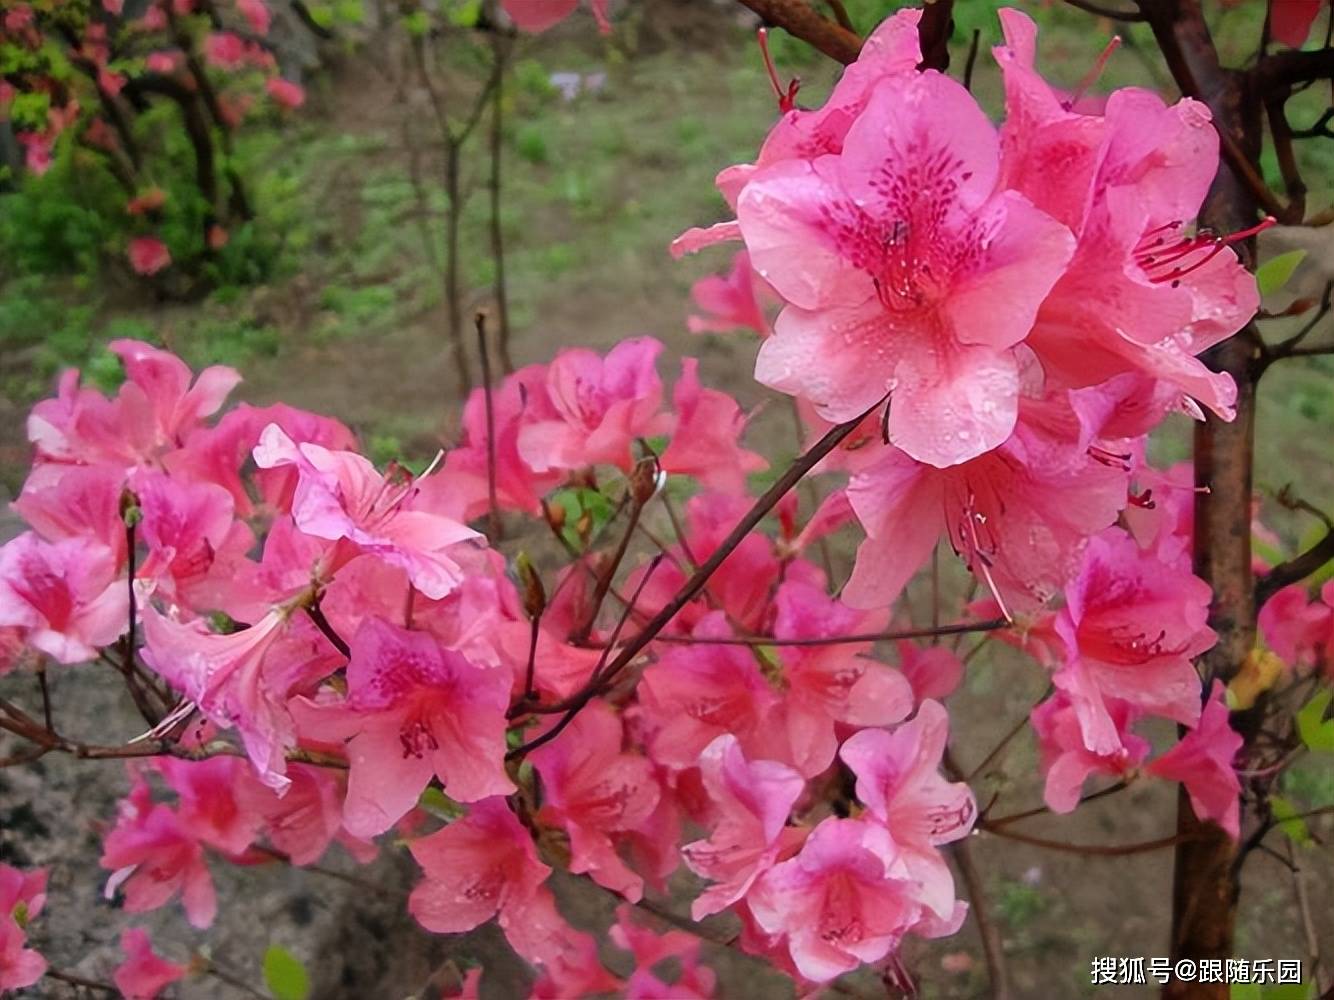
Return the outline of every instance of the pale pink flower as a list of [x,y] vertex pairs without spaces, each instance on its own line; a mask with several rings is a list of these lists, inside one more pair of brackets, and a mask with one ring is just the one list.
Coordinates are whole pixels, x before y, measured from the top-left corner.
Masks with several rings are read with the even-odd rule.
[[293,743],[292,723],[284,703],[286,688],[275,681],[273,667],[265,661],[287,628],[290,612],[276,607],[250,627],[226,635],[206,632],[202,622],[178,623],[147,605],[142,612],[144,646],[141,654],[146,664],[197,705],[202,713],[218,726],[238,730],[255,771],[263,782],[278,791],[286,788],[284,748]]
[[751,267],[749,255],[744,249],[734,255],[732,265],[726,275],[709,275],[696,282],[691,289],[691,296],[702,314],[692,314],[688,319],[688,329],[693,333],[723,333],[745,328],[766,337],[770,332],[770,325],[761,303],[761,298],[772,298],[772,294]]
[[1055,813],[1069,813],[1078,806],[1084,783],[1093,775],[1123,776],[1132,771],[1145,759],[1150,749],[1148,742],[1128,731],[1135,718],[1134,710],[1125,702],[1107,698],[1107,709],[1118,734],[1118,748],[1107,754],[1094,753],[1087,748],[1074,705],[1064,692],[1058,692],[1031,711],[1031,723],[1037,736],[1045,779],[1044,803]]
[[323,740],[346,739],[350,771],[343,823],[351,834],[366,838],[386,831],[411,810],[433,776],[439,778],[447,795],[464,803],[515,791],[504,770],[505,722],[511,679],[508,671],[479,667],[444,647],[428,633],[403,629],[373,617],[366,619],[351,640],[351,656],[347,669],[347,698],[343,702],[298,700],[292,704],[303,732]]
[[541,973],[531,989],[530,1000],[559,1000],[611,993],[620,989],[621,981],[604,968],[599,960],[597,943],[591,935],[577,930],[568,923],[556,908],[554,896],[548,888],[542,887],[525,900],[515,904],[504,929],[508,942],[521,957],[538,967]]
[[731,494],[745,493],[747,475],[769,467],[763,457],[742,447],[740,441],[748,420],[733,397],[722,392],[701,387],[698,376],[698,360],[686,357],[682,362],[682,374],[672,391],[677,420],[669,444],[660,457],[660,468],[667,473],[691,476],[708,489]]
[[128,584],[119,574],[116,557],[105,546],[85,538],[69,538],[51,543],[41,541],[33,532],[26,532],[0,547],[0,626],[20,629],[25,644],[63,663],[73,664],[95,659],[99,648],[110,645],[125,631],[128,623]]
[[155,1000],[166,987],[185,978],[190,971],[187,965],[169,961],[154,953],[148,931],[136,927],[123,930],[120,939],[120,946],[126,957],[113,973],[113,982],[127,1000]]
[[312,443],[297,443],[275,423],[265,428],[253,453],[260,468],[295,467],[299,476],[290,511],[302,533],[329,540],[347,540],[355,553],[364,553],[405,569],[417,589],[428,598],[441,599],[462,582],[463,570],[455,560],[459,543],[480,538],[478,533],[449,517],[409,508],[414,488],[411,482],[397,484],[382,477],[365,457],[350,451],[333,451]]
[[580,712],[558,738],[533,751],[529,757],[541,778],[545,798],[537,819],[541,824],[562,827],[568,835],[572,854],[570,871],[588,874],[594,881],[636,903],[642,896],[643,880],[619,859],[612,839],[616,834],[637,828],[655,809],[660,793],[651,764],[646,758],[622,752],[623,730],[620,718],[601,702],[594,702]]
[[523,426],[518,437],[518,454],[537,473],[607,464],[629,471],[633,460],[631,445],[637,437],[653,437],[671,430],[671,416],[659,411],[663,389],[654,364],[663,344],[648,336],[620,341],[604,358],[589,349],[565,349],[547,366],[546,394],[557,415],[552,419],[538,419]]
[[236,801],[243,812],[257,820],[267,841],[297,866],[311,865],[321,858],[330,844],[342,831],[346,779],[329,768],[297,763],[289,765],[287,775],[291,783],[281,796],[257,779],[251,771],[242,769],[235,773],[234,793]]
[[1239,806],[1240,784],[1232,762],[1244,743],[1242,736],[1230,727],[1224,684],[1216,680],[1196,726],[1173,747],[1148,765],[1147,772],[1157,777],[1184,784],[1197,817],[1204,820],[1213,820],[1235,840],[1239,835]]
[[789,839],[783,835],[791,809],[806,787],[801,775],[779,761],[747,760],[736,737],[727,734],[718,737],[700,753],[699,766],[703,782],[716,813],[708,838],[684,845],[680,850],[690,870],[713,883],[692,904],[692,917],[697,920],[727,908],[745,895],[756,879],[777,862]]
[[[755,268],[789,304],[761,348],[755,375],[762,383],[811,401],[825,420],[846,421],[863,413],[891,393],[887,427],[890,441],[918,460],[943,468],[994,449],[1010,435],[1017,417],[1020,379],[1013,347],[1027,337],[1039,305],[1066,265],[1075,244],[1068,230],[1013,192],[993,193],[999,169],[999,140],[979,107],[960,85],[934,72],[882,80],[851,127],[839,155],[779,162],[756,173],[745,185],[738,203],[738,218]],[[945,132],[935,126],[945,117],[956,125]]]
[[141,236],[131,240],[128,247],[128,256],[132,267],[136,273],[146,276],[153,276],[170,266],[172,259],[166,244],[155,236]]
[[[786,688],[782,708],[793,764],[803,776],[814,777],[832,764],[838,745],[836,730],[839,724],[857,727],[880,726],[902,721],[913,710],[913,695],[910,685],[899,672],[870,658],[872,642],[804,646],[775,646]],[[884,625],[886,615],[857,611],[828,596],[821,587],[794,581],[781,584],[775,596],[776,616],[772,632],[777,639],[821,639],[874,631]]]
[[37,951],[26,946],[26,929],[28,922],[39,915],[45,903],[47,873],[45,869],[37,869],[27,872],[0,862],[0,993],[23,989],[37,982],[46,972],[48,963]]
[[472,803],[466,817],[455,821],[432,835],[410,842],[410,851],[423,870],[424,880],[412,891],[408,905],[410,912],[426,929],[438,933],[457,933],[469,930],[499,914],[501,928],[506,928],[543,884],[552,869],[539,861],[530,835],[500,796]]
[[1120,529],[1109,529],[1089,541],[1082,570],[1066,589],[1066,606],[1056,616],[1054,627],[1064,644],[1065,662],[1053,676],[1053,683],[1070,697],[1084,734],[1085,747],[1097,755],[1115,754],[1121,747],[1118,729],[1104,700],[1109,697],[1123,700],[1143,712],[1193,726],[1199,716],[1200,680],[1191,661],[1214,644],[1215,634],[1206,624],[1212,593],[1208,585],[1185,570],[1165,565],[1142,550]]
[[839,755],[857,777],[856,794],[871,816],[886,826],[900,853],[900,863],[918,884],[914,896],[940,920],[950,920],[956,909],[952,874],[938,847],[969,835],[977,812],[972,792],[964,782],[949,782],[939,773],[948,738],[948,716],[938,701],[923,701],[913,719],[890,732],[882,729],[865,729],[846,740]]
[[112,553],[114,565],[118,568],[124,564],[127,548],[126,526],[120,511],[125,478],[121,470],[108,466],[78,466],[43,464],[34,469],[11,508],[47,543],[77,538],[103,546]]
[[786,934],[789,953],[801,975],[814,982],[826,982],[865,963],[877,962],[893,951],[918,918],[921,909],[914,899],[914,886],[901,864],[893,841],[885,828],[873,823],[829,817],[815,828],[797,856],[768,870],[747,896],[749,908],[759,926],[770,934]]
[[122,800],[116,826],[105,836],[100,865],[112,872],[105,889],[106,898],[112,898],[118,889],[124,892],[124,908],[131,913],[150,911],[164,905],[179,892],[190,924],[200,929],[210,926],[216,914],[216,895],[202,846],[177,813],[164,805],[153,803],[148,783],[138,777],[126,798]]

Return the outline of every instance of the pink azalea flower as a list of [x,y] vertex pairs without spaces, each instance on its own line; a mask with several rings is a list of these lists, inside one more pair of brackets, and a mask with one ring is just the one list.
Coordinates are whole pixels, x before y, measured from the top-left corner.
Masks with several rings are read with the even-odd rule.
[[246,776],[245,763],[238,758],[221,756],[203,761],[188,761],[165,757],[155,761],[156,767],[179,798],[177,813],[183,825],[203,843],[227,855],[240,856],[256,839],[261,823],[260,818],[242,807],[234,793]]
[[[847,133],[841,155],[779,162],[756,173],[744,187],[738,205],[739,220],[755,268],[789,304],[761,348],[755,376],[767,385],[811,401],[825,420],[846,421],[864,412],[892,391],[887,428],[892,442],[918,460],[943,468],[974,458],[1004,442],[1015,425],[1019,394],[1019,365],[1011,348],[1026,338],[1040,304],[1070,258],[1074,243],[1068,231],[1014,192],[992,193],[999,170],[999,140],[979,107],[960,85],[934,72],[882,80]],[[932,125],[944,116],[959,125],[943,133]]]
[[531,896],[515,906],[504,929],[508,942],[519,955],[542,970],[530,993],[530,1000],[567,1000],[572,997],[583,997],[616,992],[621,986],[620,980],[605,969],[599,961],[597,942],[591,936],[572,927],[557,910],[553,894],[544,886]]
[[236,6],[238,10],[247,21],[252,31],[261,37],[267,35],[271,22],[272,16],[265,0],[236,0]]
[[570,870],[577,874],[586,873],[599,884],[635,903],[642,897],[643,880],[623,863],[617,854],[611,837],[637,827],[655,810],[660,794],[649,760],[622,752],[623,733],[621,720],[599,701],[581,711],[560,737],[534,751],[529,758],[541,777],[545,800],[537,818],[541,824],[563,828],[568,835],[572,854]]
[[257,464],[264,469],[292,466],[299,474],[291,511],[298,528],[308,535],[329,540],[347,540],[354,553],[366,553],[405,570],[418,590],[427,598],[440,599],[460,584],[464,573],[454,558],[458,544],[481,536],[453,518],[408,508],[413,492],[412,483],[397,484],[384,479],[364,457],[351,451],[334,452],[313,443],[297,443],[276,424],[270,424],[262,433],[253,453]]
[[216,896],[202,846],[176,812],[164,805],[153,803],[148,785],[142,778],[137,778],[129,794],[121,803],[116,825],[105,837],[100,865],[113,872],[106,885],[105,896],[112,899],[118,889],[123,891],[125,909],[132,913],[150,911],[163,905],[180,892],[189,924],[200,929],[210,926],[216,914]]
[[[530,33],[541,33],[562,21],[578,8],[580,0],[502,0],[502,8],[520,30]],[[602,34],[609,33],[611,29],[608,13],[609,0],[591,0],[589,5]]]
[[967,784],[947,782],[939,772],[948,737],[948,719],[945,709],[937,701],[924,701],[913,719],[890,732],[880,729],[864,729],[845,741],[839,755],[857,777],[856,792],[871,816],[885,825],[901,853],[900,864],[919,884],[915,897],[941,920],[949,920],[955,912],[954,884],[950,870],[938,847],[968,835],[976,815],[976,805]]
[[1270,31],[1276,41],[1291,48],[1298,49],[1304,45],[1310,33],[1311,28],[1320,11],[1322,0],[1275,0],[1269,4],[1270,16]]
[[1239,806],[1240,784],[1232,761],[1244,743],[1242,736],[1229,726],[1223,683],[1216,680],[1196,727],[1185,735],[1178,744],[1148,765],[1147,772],[1166,780],[1184,783],[1197,818],[1216,821],[1235,841],[1239,835]]
[[[616,911],[616,923],[610,928],[609,935],[613,944],[632,954],[635,967],[624,988],[624,996],[629,1000],[693,1000],[713,997],[717,978],[711,970],[700,964],[701,939],[683,931],[671,930],[658,934],[635,922],[632,917],[633,908],[623,903]],[[663,981],[652,970],[669,959],[679,964],[679,971],[670,984]]]
[[797,856],[770,869],[757,883],[746,899],[758,926],[770,934],[786,934],[791,958],[802,976],[814,982],[827,982],[866,963],[877,962],[892,951],[918,918],[920,908],[913,898],[913,885],[900,864],[894,843],[885,828],[871,823],[830,817],[816,827]]
[[164,75],[169,75],[175,72],[178,60],[178,55],[172,52],[158,51],[149,54],[146,58],[146,68],[151,72]]
[[124,564],[127,548],[126,528],[120,509],[124,478],[120,471],[112,467],[47,465],[35,469],[11,507],[44,541],[51,542],[74,539],[101,545],[112,553],[114,566],[118,569]]
[[438,933],[457,933],[469,930],[499,914],[502,929],[508,926],[545,881],[551,869],[539,861],[532,839],[501,796],[474,802],[465,818],[455,821],[433,835],[410,842],[410,850],[426,876],[412,892],[408,904],[411,914],[428,930]]
[[1081,572],[1066,590],[1066,607],[1058,613],[1054,626],[1065,647],[1065,664],[1052,676],[1055,686],[1069,695],[1082,728],[1087,749],[1098,755],[1115,754],[1121,747],[1118,729],[1104,700],[1109,697],[1123,700],[1144,712],[1193,726],[1199,716],[1200,680],[1191,661],[1214,644],[1215,634],[1206,624],[1212,593],[1208,585],[1185,570],[1167,566],[1143,551],[1122,530],[1112,528],[1090,540]]
[[465,803],[515,791],[502,766],[505,749],[505,715],[510,689],[509,672],[476,666],[423,632],[406,630],[374,617],[366,619],[353,637],[347,672],[348,695],[345,702],[311,702],[302,698],[293,705],[303,730],[322,739],[347,739],[350,770],[343,824],[354,836],[369,837],[386,831],[414,807],[432,777],[439,777],[448,796]]
[[[494,445],[496,500],[500,508],[540,515],[542,498],[563,480],[565,474],[556,468],[537,473],[520,456],[519,442],[522,429],[526,424],[539,421],[559,421],[563,418],[547,397],[547,368],[541,365],[530,365],[508,376],[491,393]],[[439,479],[440,484],[452,494],[461,508],[460,516],[467,521],[484,514],[489,508],[488,434],[485,393],[481,388],[471,391],[463,410],[463,442],[446,455],[444,473]]]
[[746,418],[736,401],[725,393],[701,387],[698,377],[698,360],[686,357],[682,362],[682,374],[673,391],[673,399],[677,414],[677,423],[667,447],[660,456],[660,466],[665,472],[693,477],[708,489],[731,494],[745,493],[746,475],[767,468],[768,463],[759,455],[742,447],[739,440],[745,429]]
[[145,276],[152,276],[166,269],[173,262],[170,253],[165,243],[156,237],[142,236],[131,240],[128,247],[128,256],[132,267],[136,273]]
[[787,844],[784,832],[791,809],[806,787],[803,777],[785,765],[774,761],[747,761],[735,736],[727,734],[718,737],[700,754],[699,763],[704,786],[718,814],[708,838],[684,845],[680,850],[687,864],[696,874],[713,882],[692,904],[692,917],[697,920],[727,908],[745,895],[756,879],[776,863]]
[[1278,590],[1259,611],[1259,625],[1265,640],[1273,651],[1288,664],[1296,666],[1310,666],[1322,660],[1334,661],[1334,585],[1326,582],[1320,601],[1310,601],[1304,584],[1293,584]]
[[1148,742],[1130,732],[1129,727],[1136,717],[1133,709],[1125,702],[1108,699],[1107,708],[1118,735],[1119,748],[1108,754],[1097,754],[1087,749],[1075,707],[1065,692],[1058,692],[1033,710],[1031,720],[1038,742],[1046,781],[1044,802],[1054,813],[1069,813],[1078,806],[1085,782],[1093,775],[1122,777],[1136,768],[1146,757],[1150,748]]
[[155,1000],[166,987],[185,978],[190,971],[187,965],[168,961],[155,953],[148,932],[142,928],[127,928],[121,933],[120,946],[126,958],[115,970],[113,980],[123,996],[131,1000]]
[[280,77],[272,77],[265,82],[266,90],[272,99],[280,106],[289,109],[298,109],[305,103],[306,96],[304,88],[298,84]]
[[115,558],[103,545],[87,539],[71,538],[51,543],[41,541],[33,532],[26,532],[0,547],[0,626],[22,629],[23,642],[62,663],[73,664],[95,659],[99,648],[110,645],[124,632],[128,622],[128,586],[119,576]]
[[[678,770],[694,766],[707,745],[723,734],[736,736],[750,758],[786,759],[789,755],[781,745],[778,714],[781,700],[762,673],[753,652],[743,646],[701,644],[672,645],[644,673],[638,689],[639,713],[645,727],[645,745],[655,761]],[[734,634],[721,612],[712,612],[693,631],[694,639],[727,638]]]
[[330,844],[341,833],[346,780],[329,769],[305,764],[293,764],[287,769],[291,784],[281,797],[246,769],[235,772],[234,797],[243,814],[255,817],[270,845],[287,856],[295,866],[311,865],[321,858]]
[[927,699],[942,701],[955,691],[963,679],[964,667],[958,655],[946,645],[919,645],[907,640],[897,643],[899,658],[899,671],[911,685],[914,701],[919,703]]
[[46,972],[48,963],[36,950],[27,947],[25,929],[29,921],[39,915],[45,903],[47,873],[44,868],[26,872],[6,864],[0,864],[0,993],[23,989],[36,983]]
[[232,70],[239,68],[246,58],[246,43],[238,36],[230,32],[212,32],[205,39],[204,50],[208,62],[215,67]]
[[[880,459],[851,478],[847,495],[866,535],[842,600],[855,607],[885,606],[895,600],[915,571],[925,563],[943,534],[975,574],[1009,603],[1041,607],[1077,570],[1086,537],[1112,523],[1126,502],[1128,470],[1093,458],[1068,422],[1075,416],[1064,402],[1025,400],[1016,433],[998,450],[944,471],[917,462],[899,449],[883,449]],[[1052,410],[1068,419],[1052,419]]]
[[554,419],[539,419],[523,426],[518,438],[518,453],[534,472],[543,473],[555,469],[575,469],[601,464],[615,465],[628,472],[632,464],[631,446],[635,438],[656,436],[671,430],[671,416],[659,412],[662,388],[654,365],[663,345],[651,337],[623,340],[603,358],[584,348],[562,350],[547,368],[547,395],[558,416]]
[[220,728],[237,728],[256,774],[268,785],[278,790],[286,789],[284,748],[293,743],[292,723],[283,702],[287,690],[277,683],[272,666],[265,662],[288,626],[289,610],[276,607],[252,626],[226,635],[205,631],[201,622],[177,623],[148,606],[143,609],[144,646],[141,654],[146,664],[197,705],[202,713]]
[[[776,647],[787,689],[782,706],[794,765],[803,776],[814,777],[832,764],[838,745],[835,725],[880,726],[898,722],[909,716],[914,704],[911,686],[899,672],[864,655],[871,652],[872,642],[802,647],[796,646]],[[821,587],[791,581],[780,586],[775,597],[776,615],[772,634],[778,639],[820,639],[871,631],[883,626],[886,616],[857,611],[828,596]]]
[[770,334],[770,326],[760,301],[768,289],[751,267],[749,255],[744,249],[734,254],[732,266],[726,275],[709,275],[696,282],[691,289],[691,295],[702,314],[692,314],[688,320],[688,329],[693,333],[715,332],[724,333],[746,328],[763,336]]

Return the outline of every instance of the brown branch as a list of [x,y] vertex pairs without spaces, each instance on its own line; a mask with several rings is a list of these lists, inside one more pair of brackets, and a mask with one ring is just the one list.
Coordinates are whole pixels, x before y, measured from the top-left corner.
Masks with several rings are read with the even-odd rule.
[[1305,552],[1275,567],[1257,581],[1255,587],[1255,603],[1257,607],[1261,606],[1278,591],[1290,584],[1300,582],[1317,571],[1328,562],[1334,559],[1334,532],[1327,532],[1322,539]]
[[1265,107],[1270,126],[1270,131],[1280,172],[1288,198],[1290,218],[1294,221],[1300,221],[1305,217],[1307,187],[1301,176],[1293,145],[1294,137],[1285,112],[1285,102],[1292,95],[1289,91],[1265,96]]
[[1310,84],[1315,81],[1334,78],[1334,49],[1324,48],[1313,50],[1284,50],[1263,56],[1249,72],[1248,76],[1260,94],[1266,96],[1274,92]]
[[727,645],[761,647],[812,647],[938,637],[976,632],[987,632],[1007,628],[1010,623],[1002,618],[904,630],[895,630],[824,637],[786,638],[759,636],[736,636],[712,638],[674,635],[659,635],[656,641],[680,644],[705,645]]
[[1120,10],[1104,6],[1091,0],[1064,0],[1068,5],[1092,14],[1098,16],[1125,23],[1142,22],[1146,20],[1146,16],[1138,11],[1128,10]]
[[475,325],[481,369],[486,429],[487,486],[488,490],[488,521],[492,545],[503,538],[497,497],[496,474],[496,443],[491,364],[486,329],[486,314],[479,310],[475,315]]
[[1019,833],[1005,828],[994,828],[985,823],[979,823],[978,828],[995,836],[1046,849],[1089,857],[1118,857],[1151,852],[1183,843],[1197,838],[1191,835],[1176,834],[1146,841],[1113,845],[1091,844],[1080,844]]
[[802,0],[737,0],[744,6],[755,12],[766,24],[782,28],[791,35],[808,43],[826,55],[845,65],[855,62],[864,42],[857,34],[820,14]]
[[318,629],[338,651],[345,658],[350,659],[350,646],[337,632],[324,614],[317,598],[304,605],[306,612]]
[[1291,356],[1298,351],[1299,346],[1305,339],[1331,311],[1334,306],[1334,281],[1326,282],[1319,305],[1314,316],[1296,333],[1281,342],[1266,349],[1261,361],[1262,369],[1277,360]]
[[991,918],[989,902],[986,897],[984,882],[972,856],[971,838],[963,838],[950,846],[967,891],[970,905],[969,911],[976,921],[990,980],[990,996],[997,1000],[1010,1000],[1010,989],[1001,933],[999,928]]
[[919,36],[922,58],[918,69],[931,69],[943,72],[948,69],[950,58],[948,44],[954,29],[953,14],[954,0],[935,0],[924,5],[919,26]]

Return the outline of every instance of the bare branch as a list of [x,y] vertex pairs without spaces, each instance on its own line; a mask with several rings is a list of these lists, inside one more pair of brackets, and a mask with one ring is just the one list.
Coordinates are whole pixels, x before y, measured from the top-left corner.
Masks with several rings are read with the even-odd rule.
[[782,28],[790,34],[807,42],[826,55],[846,65],[855,61],[861,49],[862,39],[852,31],[820,14],[802,0],[737,0],[744,6],[755,12],[767,24]]

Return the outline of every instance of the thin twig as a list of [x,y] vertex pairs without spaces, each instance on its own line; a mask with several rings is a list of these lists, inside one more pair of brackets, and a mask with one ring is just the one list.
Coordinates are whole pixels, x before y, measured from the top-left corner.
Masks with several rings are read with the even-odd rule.
[[84,989],[93,990],[112,996],[121,996],[120,990],[115,986],[111,984],[81,976],[52,967],[48,967],[45,972],[46,977],[74,986]]
[[305,609],[308,615],[320,631],[339,652],[346,658],[350,659],[350,648],[348,644],[336,631],[323,613],[318,598],[306,604]]
[[971,838],[963,838],[950,846],[967,891],[970,905],[969,910],[976,922],[981,940],[991,986],[990,995],[996,1000],[1009,1000],[1010,992],[1007,968],[1004,956],[1003,941],[999,928],[992,920],[983,879],[973,859],[971,849]]
[[1173,846],[1197,838],[1191,835],[1176,834],[1152,840],[1125,844],[1108,845],[1096,844],[1080,844],[1023,834],[1004,828],[994,829],[988,824],[979,824],[978,829],[999,837],[1041,848],[1091,857],[1117,857],[1150,852]]
[[496,474],[496,448],[495,425],[490,357],[486,333],[486,317],[484,312],[478,311],[474,317],[481,366],[487,440],[486,444],[489,527],[493,544],[503,538],[497,499]]
[[1128,11],[1109,8],[1090,0],[1065,0],[1066,3],[1073,7],[1095,15],[1117,21],[1129,23],[1134,22],[1142,22],[1146,20],[1145,16],[1137,11]]

